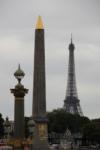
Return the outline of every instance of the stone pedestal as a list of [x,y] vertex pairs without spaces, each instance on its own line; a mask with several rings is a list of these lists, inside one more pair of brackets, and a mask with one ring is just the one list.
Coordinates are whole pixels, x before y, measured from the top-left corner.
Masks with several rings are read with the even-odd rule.
[[40,123],[36,125],[35,130],[35,134],[33,144],[33,148],[32,146],[33,150],[49,150],[49,147],[47,138],[46,134],[47,136],[47,124]]

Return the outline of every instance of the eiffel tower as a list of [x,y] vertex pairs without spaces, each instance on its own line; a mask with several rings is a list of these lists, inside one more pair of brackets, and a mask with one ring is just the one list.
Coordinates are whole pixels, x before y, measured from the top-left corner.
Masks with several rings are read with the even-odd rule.
[[69,58],[68,73],[68,78],[67,87],[66,94],[64,102],[64,107],[65,111],[73,114],[80,114],[78,115],[83,116],[82,110],[80,104],[80,100],[78,98],[76,83],[75,70],[75,66],[74,55],[74,51],[75,47],[72,40],[72,35],[71,38],[71,43],[69,45]]

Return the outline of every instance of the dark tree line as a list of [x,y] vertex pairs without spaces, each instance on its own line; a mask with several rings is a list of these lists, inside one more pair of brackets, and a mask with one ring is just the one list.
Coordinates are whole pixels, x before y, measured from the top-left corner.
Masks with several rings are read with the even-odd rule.
[[4,135],[4,120],[1,113],[0,114],[0,140]]
[[59,133],[63,133],[65,132],[67,128],[71,131],[72,135],[73,133],[77,133],[79,132],[84,136],[82,137],[90,140],[93,141],[98,141],[96,142],[100,143],[100,119],[97,119],[91,120],[87,117],[83,116],[78,116],[80,115],[67,113],[62,109],[58,109],[56,110],[51,111],[53,112],[49,112],[47,113],[49,121],[48,124],[48,132],[50,133],[54,132]]
[[82,117],[77,114],[73,114],[75,115],[68,113],[67,113],[62,109],[59,109],[55,110],[51,111],[53,112],[48,112],[47,116],[48,115],[49,122],[48,123],[48,131],[49,133],[54,132],[59,133],[63,133],[65,132],[67,128],[73,133],[82,132],[82,129],[84,125],[90,123],[90,122],[89,118],[82,116],[84,117]]
[[95,141],[100,144],[100,119],[93,119],[95,120],[91,120],[91,122],[87,124],[83,127],[83,136],[86,138],[90,139],[91,141]]

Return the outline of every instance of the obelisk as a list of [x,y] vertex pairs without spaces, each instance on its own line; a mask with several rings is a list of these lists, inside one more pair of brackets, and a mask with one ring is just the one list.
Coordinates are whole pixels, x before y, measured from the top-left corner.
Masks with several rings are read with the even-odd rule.
[[36,131],[37,129],[36,136],[38,137],[34,144],[34,148],[35,150],[42,149],[44,150],[48,148],[47,139],[47,122],[48,122],[46,114],[46,88],[45,71],[45,52],[44,35],[44,29],[41,17],[39,15],[37,22],[35,32],[35,41],[34,58],[34,72],[33,89],[33,99],[32,114],[34,121],[35,119],[36,127]]

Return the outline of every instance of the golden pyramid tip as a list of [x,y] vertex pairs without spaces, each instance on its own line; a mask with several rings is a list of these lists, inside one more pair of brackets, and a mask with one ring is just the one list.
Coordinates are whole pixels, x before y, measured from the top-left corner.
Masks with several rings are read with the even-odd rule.
[[37,24],[36,25],[36,29],[43,29],[43,24],[41,16],[38,16]]

